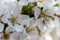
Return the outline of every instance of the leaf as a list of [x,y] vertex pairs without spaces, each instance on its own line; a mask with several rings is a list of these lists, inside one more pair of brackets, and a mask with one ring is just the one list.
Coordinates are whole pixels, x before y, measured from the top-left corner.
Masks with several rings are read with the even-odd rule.
[[59,7],[59,4],[57,3],[53,6],[58,7]]
[[17,0],[18,3],[20,0]]
[[30,17],[34,17],[33,9],[33,5],[32,7],[30,3],[27,5],[22,7],[22,13],[20,14],[29,15]]
[[33,6],[37,6],[37,2],[35,2],[34,1]]

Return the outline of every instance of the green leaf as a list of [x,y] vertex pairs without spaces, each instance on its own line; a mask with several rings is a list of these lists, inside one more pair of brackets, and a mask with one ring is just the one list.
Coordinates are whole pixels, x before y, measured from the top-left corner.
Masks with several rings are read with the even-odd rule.
[[17,0],[18,3],[20,0]]
[[35,2],[34,1],[33,6],[37,6],[37,2]]
[[29,15],[31,15],[33,11],[32,8],[33,8],[30,4],[30,3],[27,5],[22,7],[22,14]]
[[57,3],[53,6],[58,7],[59,7],[59,4]]
[[37,6],[37,2],[32,2],[34,3],[28,3],[28,5],[23,6],[22,9],[22,13],[20,14],[29,15],[30,17],[34,17],[34,14],[33,7]]
[[22,14],[25,14],[30,15],[32,11],[32,8],[28,6],[23,6],[22,10]]

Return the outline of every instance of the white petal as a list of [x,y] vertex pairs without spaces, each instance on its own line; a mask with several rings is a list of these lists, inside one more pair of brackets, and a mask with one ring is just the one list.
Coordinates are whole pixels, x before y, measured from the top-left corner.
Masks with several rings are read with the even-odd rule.
[[16,33],[12,33],[10,37],[10,40],[25,40],[26,37],[27,39],[27,34],[21,33],[20,33],[14,32]]
[[44,29],[44,25],[42,21],[43,21],[43,19],[42,17],[40,21],[38,21],[38,28],[42,31]]
[[43,7],[43,4],[38,2],[37,5],[39,7]]
[[15,31],[13,27],[14,26],[8,26],[6,29],[6,33],[14,32]]
[[45,40],[53,40],[50,34],[46,34],[45,36]]
[[60,28],[59,26],[56,30],[56,34],[59,38],[60,36]]
[[39,17],[40,13],[40,9],[38,7],[34,7],[34,15],[36,19]]
[[4,28],[4,25],[0,23],[0,32],[2,32]]
[[33,36],[35,35],[31,36],[31,39],[29,40],[38,40],[38,36]]
[[39,22],[38,25],[39,29],[42,30],[44,29],[44,24],[41,22]]
[[29,22],[29,27],[32,27],[34,25],[35,21],[34,17],[33,19],[32,17]]
[[16,31],[17,32],[23,32],[23,25],[20,25],[16,24],[15,23],[14,28]]
[[50,28],[52,29],[55,28],[54,21],[50,20],[49,23],[45,24],[48,26],[45,27]]
[[43,9],[46,15],[52,16],[56,13],[55,12],[53,7],[45,6],[44,9]]
[[60,26],[60,23],[59,18],[55,18],[55,26],[58,27]]
[[12,33],[10,36],[9,40],[19,40],[19,33]]
[[20,15],[20,17],[18,21],[18,23],[23,24],[21,25],[25,25],[27,23],[27,19],[29,22],[30,19],[28,15]]
[[26,0],[20,0],[19,4],[23,6],[26,5],[28,5],[28,1]]
[[24,40],[29,36],[27,34],[23,33],[21,34],[20,35],[19,40]]
[[55,0],[46,0],[44,3],[44,7],[45,5],[49,6],[53,6],[53,5],[55,2]]
[[17,13],[21,12],[22,8],[23,7],[16,2],[13,2],[8,5],[11,12],[12,11],[14,12],[12,13]]
[[57,11],[56,9],[56,14],[59,15],[60,15],[60,6]]

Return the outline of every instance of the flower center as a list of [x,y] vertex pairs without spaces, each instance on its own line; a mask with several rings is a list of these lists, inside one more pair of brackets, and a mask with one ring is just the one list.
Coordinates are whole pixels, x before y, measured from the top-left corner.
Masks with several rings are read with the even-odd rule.
[[12,17],[9,19],[12,23],[13,24],[17,22],[17,18],[16,17]]

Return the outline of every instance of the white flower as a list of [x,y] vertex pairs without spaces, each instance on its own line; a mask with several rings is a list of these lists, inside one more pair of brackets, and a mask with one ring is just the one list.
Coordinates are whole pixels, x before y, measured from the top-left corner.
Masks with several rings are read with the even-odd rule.
[[[55,26],[54,27],[54,22],[52,20],[48,20],[48,21],[42,18],[41,18],[37,20],[33,19],[30,21],[30,23],[29,27],[27,31],[29,32],[29,34],[35,35],[39,35],[36,27],[38,27],[41,33],[41,35],[45,34],[46,33],[50,33]],[[46,23],[43,23],[43,19],[44,21]],[[28,31],[31,30],[33,31]]]
[[[19,0],[19,2],[16,2],[17,0],[0,0],[0,22],[7,23],[8,27],[6,28],[6,30],[4,30],[4,24],[0,23],[0,40],[4,40],[4,39],[1,39],[2,36],[4,36],[1,33],[3,30],[6,32],[6,34],[9,34],[10,33],[10,35],[9,35],[10,37],[9,40],[54,40],[51,38],[51,35],[49,34],[56,27],[56,34],[57,36],[60,37],[60,31],[59,30],[60,30],[60,19],[58,19],[57,17],[54,16],[54,14],[60,15],[60,0]],[[30,18],[29,15],[25,15],[20,13],[22,13],[22,7],[29,4],[28,3],[33,3],[33,2],[37,2],[37,6],[33,7],[32,11],[33,9],[34,17]],[[55,4],[58,3],[58,5],[57,5],[58,7],[57,8]],[[43,7],[43,10],[40,9],[41,7]],[[50,20],[55,18],[54,22],[53,20]],[[36,35],[40,35],[40,37]],[[26,28],[23,27],[26,26]],[[28,8],[31,7],[30,6]],[[52,18],[50,19],[50,18]],[[38,31],[40,31],[38,32]],[[26,32],[28,32],[26,33]],[[30,36],[28,37],[28,36]],[[55,5],[55,6],[54,5]],[[26,11],[27,12],[27,11]],[[41,15],[40,14],[41,14]],[[41,35],[40,34],[41,34]],[[30,37],[30,38],[29,38]]]
[[[22,9],[22,6],[20,5],[16,2],[13,2],[6,5],[2,5],[1,3],[0,10],[0,14],[3,15],[2,19],[1,20],[5,23],[6,23],[8,19],[11,15],[16,15],[17,13],[20,14]],[[13,14],[13,13],[14,13],[15,14]]]
[[41,18],[40,19],[37,23],[38,28],[41,30],[42,34],[40,35],[47,33],[49,33],[55,28],[54,21],[50,20],[52,19],[47,19]]
[[29,21],[31,20],[28,15],[23,15],[18,13],[14,13],[12,10],[12,13],[10,13],[4,16],[3,21],[4,23],[8,23],[8,25],[16,24],[27,25],[28,25]]
[[18,23],[19,17],[18,19],[19,15],[20,14],[14,13],[13,15],[13,10],[11,13],[4,15],[2,19],[4,20],[1,20],[5,23],[8,23],[8,26],[10,24],[14,24]]
[[[55,3],[51,6],[44,6],[43,11],[46,15],[53,16],[54,16],[54,14],[60,15],[60,9],[59,11],[60,7],[58,5],[60,4],[56,3],[58,4]],[[55,4],[59,7],[54,6]]]

